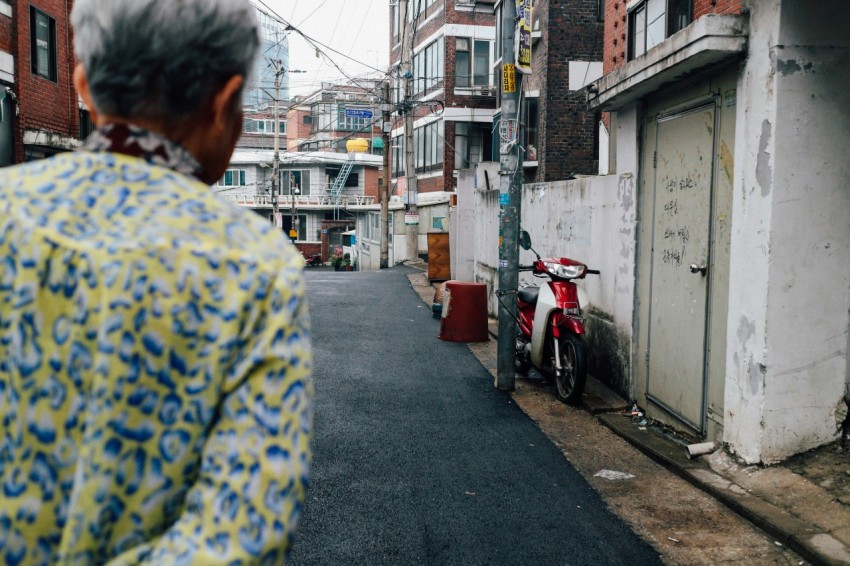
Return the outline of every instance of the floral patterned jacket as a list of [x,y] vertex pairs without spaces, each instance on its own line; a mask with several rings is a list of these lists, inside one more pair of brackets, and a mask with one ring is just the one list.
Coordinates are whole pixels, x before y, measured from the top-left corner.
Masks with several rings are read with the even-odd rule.
[[312,419],[312,392],[309,326],[300,258],[289,242],[260,217],[222,201],[197,179],[198,165],[184,150],[149,132],[122,127],[95,133],[83,150],[0,170],[0,507],[0,564],[279,564],[283,559],[300,515],[309,468]]

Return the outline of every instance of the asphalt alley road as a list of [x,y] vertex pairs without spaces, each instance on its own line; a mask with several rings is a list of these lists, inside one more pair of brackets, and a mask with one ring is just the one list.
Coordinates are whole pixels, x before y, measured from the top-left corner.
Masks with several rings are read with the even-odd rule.
[[657,564],[659,555],[605,507],[600,497],[506,393],[493,389],[491,377],[464,344],[438,341],[439,323],[408,284],[409,268],[400,267],[376,272],[341,272],[307,269],[315,361],[316,408],[313,470],[303,520],[290,562],[300,564]]

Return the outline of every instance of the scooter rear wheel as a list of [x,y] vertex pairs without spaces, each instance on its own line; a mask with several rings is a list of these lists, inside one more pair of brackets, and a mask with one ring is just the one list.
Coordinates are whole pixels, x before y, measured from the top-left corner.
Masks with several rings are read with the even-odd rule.
[[567,404],[577,405],[581,400],[586,381],[586,365],[585,346],[580,337],[573,334],[566,334],[560,338],[559,347],[559,353],[561,369],[554,372],[556,395],[558,399]]

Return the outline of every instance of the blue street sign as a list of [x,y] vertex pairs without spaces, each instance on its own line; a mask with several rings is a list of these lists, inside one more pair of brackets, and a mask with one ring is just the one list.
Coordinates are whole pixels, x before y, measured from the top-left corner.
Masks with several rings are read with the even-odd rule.
[[361,118],[370,119],[373,117],[373,113],[371,110],[355,109],[346,108],[345,113],[346,117],[351,118]]

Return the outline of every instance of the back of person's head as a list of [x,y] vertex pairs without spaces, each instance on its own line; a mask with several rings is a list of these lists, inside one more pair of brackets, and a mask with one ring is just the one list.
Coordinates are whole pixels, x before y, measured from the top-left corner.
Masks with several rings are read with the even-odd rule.
[[72,16],[76,52],[85,70],[94,106],[99,113],[126,118],[141,118],[178,123],[191,115],[232,76],[240,75],[248,79],[260,45],[259,26],[255,12],[248,0],[75,0]]

